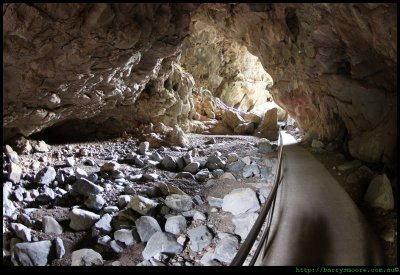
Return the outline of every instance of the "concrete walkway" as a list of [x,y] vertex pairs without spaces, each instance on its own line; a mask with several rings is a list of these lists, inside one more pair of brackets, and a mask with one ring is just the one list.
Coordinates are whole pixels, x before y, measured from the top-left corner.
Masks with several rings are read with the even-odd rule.
[[285,146],[283,160],[283,178],[277,196],[277,201],[268,242],[264,246],[269,246],[266,255],[260,255],[256,265],[300,266],[309,265],[358,266],[369,265],[383,265],[381,248],[378,240],[373,233],[359,209],[345,191],[320,162],[315,159],[308,151],[296,144],[287,145],[295,141],[290,135],[283,133]]

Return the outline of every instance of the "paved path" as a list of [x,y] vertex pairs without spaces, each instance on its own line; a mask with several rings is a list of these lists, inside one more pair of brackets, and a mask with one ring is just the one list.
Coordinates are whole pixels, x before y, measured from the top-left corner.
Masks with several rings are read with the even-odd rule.
[[277,194],[277,202],[268,243],[269,249],[263,259],[259,257],[256,265],[281,265],[285,266],[308,265],[345,265],[349,266],[360,265],[383,265],[381,248],[379,242],[367,223],[363,215],[346,192],[330,174],[323,165],[319,162],[306,150],[298,145],[288,145],[294,142],[290,135],[284,133],[284,143],[288,144],[284,147],[283,172],[284,176]]

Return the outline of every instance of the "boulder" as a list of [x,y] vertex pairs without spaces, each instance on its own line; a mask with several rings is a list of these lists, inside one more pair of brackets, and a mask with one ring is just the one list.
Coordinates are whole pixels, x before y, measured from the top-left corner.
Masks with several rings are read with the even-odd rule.
[[191,250],[196,252],[200,251],[210,245],[213,238],[212,234],[211,233],[206,226],[202,225],[191,229],[187,231],[187,233],[190,239],[191,244],[190,245]]
[[137,231],[142,242],[147,242],[155,232],[162,232],[162,230],[156,219],[150,216],[143,216],[138,219],[135,222],[137,230]]
[[268,110],[267,111],[264,115],[263,118],[256,131],[258,132],[257,135],[258,136],[266,138],[269,140],[273,141],[278,140],[279,135],[278,128],[279,128],[277,122],[277,108],[273,108]]
[[13,162],[11,162],[8,169],[8,179],[14,183],[19,183],[20,179],[21,179],[22,171],[20,167],[18,165]]
[[222,210],[230,212],[234,215],[236,215],[248,212],[254,212],[260,209],[259,201],[258,200],[256,194],[252,189],[248,188],[239,188],[231,191],[229,194],[224,196],[222,207]]
[[94,223],[100,219],[100,216],[91,212],[85,210],[74,208],[70,213],[70,217],[71,221],[69,226],[76,231],[81,231],[89,229]]
[[377,175],[373,177],[364,197],[364,200],[371,206],[377,208],[381,208],[386,210],[390,210],[394,208],[394,200],[392,188],[391,184],[385,173],[381,175]]
[[225,237],[219,241],[218,242],[216,247],[214,253],[213,257],[218,260],[222,262],[229,263],[232,261],[236,254],[239,244],[238,239],[234,236],[230,235]]
[[245,214],[240,214],[233,217],[232,221],[235,226],[235,228],[234,233],[240,236],[241,238],[241,243],[242,241],[243,243],[247,236],[258,217],[258,214],[254,213],[243,213]]
[[178,235],[182,233],[186,230],[187,226],[185,217],[181,216],[183,215],[179,215],[177,216],[173,216],[168,218],[165,224],[165,231],[171,233],[175,235]]
[[102,266],[103,264],[103,259],[101,255],[97,252],[92,249],[85,249],[87,248],[78,250],[72,252],[72,261],[71,266]]
[[125,245],[129,246],[134,244],[138,242],[134,239],[134,234],[136,234],[132,228],[132,230],[126,229],[121,229],[114,232],[114,238],[115,240],[125,244]]
[[148,260],[152,257],[160,253],[171,254],[175,255],[181,253],[183,249],[182,245],[181,245],[177,242],[175,237],[173,234],[161,232],[156,232],[156,233],[152,235],[142,253],[144,260]]
[[179,212],[191,210],[193,206],[193,202],[190,196],[186,195],[173,194],[168,196],[167,196],[165,200],[165,204],[170,208],[174,210]]
[[46,266],[48,262],[52,245],[51,241],[47,240],[47,241],[32,242],[26,243],[17,243],[14,247],[11,252],[11,259],[12,263],[16,266]]
[[128,203],[127,208],[129,208],[133,210],[142,215],[148,215],[152,214],[155,210],[155,207],[159,204],[155,201],[139,195],[133,197],[131,201]]
[[53,234],[59,235],[63,233],[63,229],[62,227],[53,217],[49,216],[44,216],[42,219],[42,228],[43,232],[48,233],[55,233]]

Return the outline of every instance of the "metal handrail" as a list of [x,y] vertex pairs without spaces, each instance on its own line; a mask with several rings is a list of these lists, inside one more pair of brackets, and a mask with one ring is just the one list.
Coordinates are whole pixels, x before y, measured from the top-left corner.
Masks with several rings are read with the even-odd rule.
[[[253,246],[256,239],[264,223],[267,216],[270,211],[272,205],[272,210],[270,216],[271,221],[272,219],[272,214],[274,209],[276,196],[278,187],[280,182],[282,162],[282,153],[283,141],[280,129],[279,134],[280,142],[279,140],[278,159],[278,165],[277,172],[275,175],[273,187],[271,192],[260,213],[258,217],[244,242],[240,248],[236,255],[230,264],[230,266],[241,266],[244,262],[248,256],[250,251]],[[268,236],[269,230],[268,226],[268,230],[264,232],[264,234],[256,251],[249,265],[254,265],[255,260],[256,260],[261,249],[262,244]]]

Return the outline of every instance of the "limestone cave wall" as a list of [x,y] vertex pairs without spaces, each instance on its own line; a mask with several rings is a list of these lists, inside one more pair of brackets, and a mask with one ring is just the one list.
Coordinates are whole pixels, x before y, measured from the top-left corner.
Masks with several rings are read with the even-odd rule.
[[396,158],[397,130],[397,68],[397,21],[396,4],[377,3],[373,4],[287,4],[259,4],[208,4],[200,6],[193,15],[220,31],[227,39],[243,43],[251,53],[259,57],[264,67],[273,78],[274,84],[271,90],[275,101],[289,112],[298,122],[309,138],[346,140],[350,152],[353,156],[368,162],[384,161],[388,164]]
[[64,122],[93,118],[96,123],[114,119],[123,127],[131,128],[143,122],[152,121],[168,124],[187,124],[191,112],[190,93],[192,84],[189,76],[181,75],[186,83],[179,87],[178,80],[173,80],[174,62],[179,61],[183,40],[189,33],[190,22],[195,19],[206,27],[211,26],[225,37],[226,41],[244,46],[259,59],[266,70],[273,78],[274,84],[270,89],[275,101],[295,118],[309,138],[345,140],[352,155],[364,161],[392,163],[396,158],[397,134],[397,5],[381,3],[367,4],[305,4],[293,3],[271,4],[267,3],[247,4],[134,4],[97,3],[84,4],[68,3],[36,4],[10,3],[3,6],[3,140],[20,133],[26,136]]

